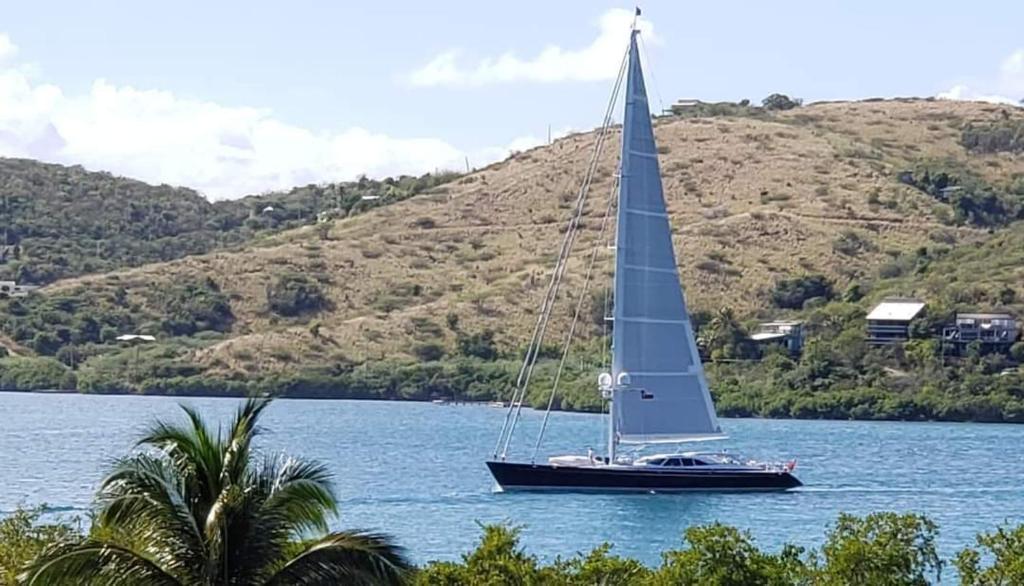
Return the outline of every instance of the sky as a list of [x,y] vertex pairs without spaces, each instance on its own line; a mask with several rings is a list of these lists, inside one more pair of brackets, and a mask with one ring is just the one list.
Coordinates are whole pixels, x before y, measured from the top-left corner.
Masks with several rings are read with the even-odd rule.
[[[143,2],[104,0],[0,0],[0,156],[32,158],[192,188],[215,200],[314,183],[439,170],[481,166],[546,141],[549,127],[554,136],[599,125],[628,36],[634,5],[591,1],[432,2],[271,0]],[[642,48],[652,106],[667,107],[678,98],[757,101],[776,91],[808,101],[903,96],[934,96],[1018,103],[1024,96],[1024,3],[1017,0],[874,0],[705,3],[662,0],[642,3]]]

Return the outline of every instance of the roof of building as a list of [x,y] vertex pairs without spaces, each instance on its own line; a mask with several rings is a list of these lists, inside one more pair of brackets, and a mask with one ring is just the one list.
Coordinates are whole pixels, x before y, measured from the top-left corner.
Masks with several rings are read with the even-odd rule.
[[129,334],[117,336],[116,340],[121,341],[139,341],[152,342],[157,339],[151,335]]
[[750,335],[750,339],[754,341],[761,341],[786,338],[787,334],[785,333],[760,332]]
[[998,319],[1014,319],[1013,315],[1006,313],[956,313],[956,319],[975,319],[979,320]]
[[873,308],[867,316],[866,320],[895,321],[908,321],[914,318],[925,306],[925,302],[915,299],[892,299],[883,301]]

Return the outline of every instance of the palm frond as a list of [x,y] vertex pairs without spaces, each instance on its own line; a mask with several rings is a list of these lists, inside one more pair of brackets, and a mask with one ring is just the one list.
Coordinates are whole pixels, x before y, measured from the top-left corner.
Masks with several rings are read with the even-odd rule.
[[206,549],[201,532],[187,500],[182,480],[166,461],[142,454],[120,460],[103,482],[97,498],[101,508],[96,520],[99,526],[125,534],[135,542],[146,543],[146,549],[166,567],[186,576],[201,565]]
[[354,531],[333,533],[306,545],[304,549],[281,567],[264,582],[264,586],[326,586],[341,583],[357,586],[384,586],[401,585],[407,582],[412,566],[405,558],[403,550],[386,535],[368,532]]
[[257,422],[261,414],[271,403],[271,398],[249,398],[238,410],[234,419],[226,442],[223,449],[223,467],[221,471],[221,483],[226,484],[241,481],[250,463],[250,451],[252,440],[259,433]]
[[221,448],[202,425],[202,419],[189,407],[182,407],[192,420],[192,426],[184,426],[163,422],[154,424],[137,444],[155,447],[168,457],[180,474],[191,481],[198,492],[208,498],[219,490],[223,458]]
[[270,484],[266,499],[258,512],[261,520],[286,524],[293,534],[299,535],[305,532],[314,532],[325,533],[328,529],[328,519],[337,513],[337,501],[334,495],[331,480],[332,475],[325,466],[317,462],[299,460],[292,458],[279,458],[275,461],[266,463],[262,470],[262,482]]
[[18,576],[18,583],[27,586],[48,586],[69,584],[95,586],[117,586],[128,584],[143,586],[183,586],[182,582],[160,567],[157,563],[135,551],[115,544],[91,540],[79,543],[62,545],[45,552],[24,572]]

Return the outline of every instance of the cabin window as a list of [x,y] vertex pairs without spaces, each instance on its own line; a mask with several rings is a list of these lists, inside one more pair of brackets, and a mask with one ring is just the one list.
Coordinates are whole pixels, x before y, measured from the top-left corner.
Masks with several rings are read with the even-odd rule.
[[652,460],[648,462],[648,465],[653,466],[660,466],[664,464],[665,462],[665,458],[661,458],[659,459]]
[[681,465],[680,460],[679,458],[668,458],[663,465],[666,466],[673,467],[677,467]]
[[696,466],[707,465],[707,462],[698,459],[694,459],[692,464]]
[[690,458],[682,458],[681,460],[682,466],[687,467],[685,466],[690,466],[694,465],[694,460]]

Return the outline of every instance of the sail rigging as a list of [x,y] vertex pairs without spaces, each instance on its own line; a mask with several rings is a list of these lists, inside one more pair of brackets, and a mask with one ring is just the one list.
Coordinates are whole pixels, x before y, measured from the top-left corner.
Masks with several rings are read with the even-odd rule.
[[[576,200],[572,217],[567,225],[551,279],[548,285],[527,351],[520,369],[493,456],[506,460],[527,394],[534,369],[544,341],[552,309],[557,298],[574,244],[578,236],[591,185],[594,179],[605,143],[611,134],[615,103],[626,71],[628,52],[623,58],[613,91],[605,112],[604,120],[600,130]],[[552,392],[558,389],[556,385]]]
[[652,123],[637,45],[638,30],[631,34],[623,127],[617,222],[612,375],[612,436],[609,448],[613,456],[615,443],[659,443],[724,437],[719,426],[698,352],[678,273],[662,186]]
[[[616,221],[611,376],[603,375],[602,391],[609,400],[608,462],[614,461],[616,444],[625,443],[661,443],[723,438],[705,378],[678,273],[662,185],[650,111],[637,44],[639,31],[634,26],[620,72],[571,218],[567,226],[557,260],[493,455],[505,461],[545,335],[551,312],[568,265],[601,150],[610,133],[611,117],[621,85],[625,80],[625,101],[615,211]],[[575,310],[540,431],[535,444],[533,458],[537,456],[586,291],[583,287]],[[587,268],[586,284],[590,281],[595,255]]]
[[[751,461],[742,462],[727,453],[686,453],[640,457],[615,454],[621,444],[673,443],[723,438],[704,374],[679,277],[659,168],[658,155],[638,49],[638,31],[635,23],[604,122],[596,137],[594,149],[550,282],[493,457],[486,463],[500,490],[622,490],[645,491],[724,490],[787,490],[802,485],[792,474],[793,466]],[[608,457],[593,454],[556,456],[541,464],[536,461],[566,364],[605,233],[614,215],[615,225],[611,361],[606,362],[597,382],[608,413]],[[591,181],[611,124],[610,117],[624,79],[626,87],[619,167],[581,285],[572,287],[578,295],[530,462],[516,463],[506,459],[534,367],[577,235]]]

